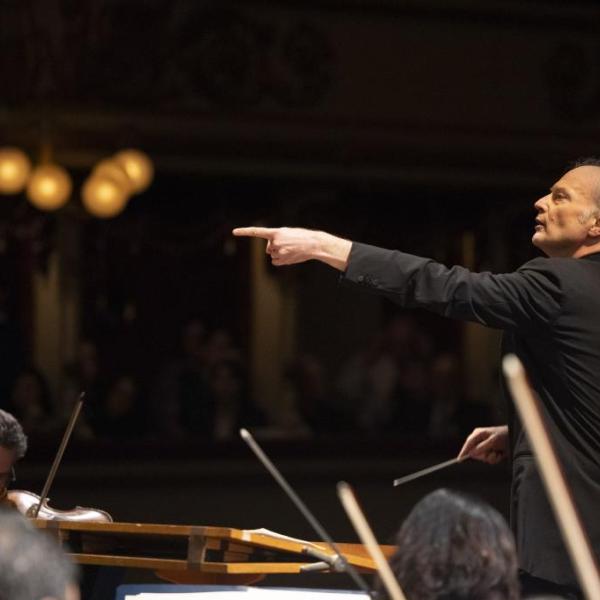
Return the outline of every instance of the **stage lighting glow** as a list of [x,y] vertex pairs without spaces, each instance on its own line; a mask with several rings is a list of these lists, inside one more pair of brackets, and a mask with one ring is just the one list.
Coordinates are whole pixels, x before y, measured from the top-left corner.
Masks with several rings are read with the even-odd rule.
[[154,169],[151,159],[144,153],[135,149],[127,149],[117,153],[113,159],[125,170],[132,184],[134,193],[139,193],[145,190],[151,184],[154,174]]
[[8,147],[0,148],[0,194],[16,194],[21,192],[25,187],[31,171],[31,164],[25,153],[17,148]]
[[114,217],[123,211],[127,204],[129,197],[126,189],[113,179],[102,174],[95,174],[88,178],[82,187],[82,201],[85,208],[89,212],[94,216],[101,218],[110,218]]
[[59,209],[68,201],[72,188],[71,178],[65,169],[55,164],[46,164],[38,166],[34,169],[27,185],[27,196],[32,204],[41,210],[47,211],[51,211]]

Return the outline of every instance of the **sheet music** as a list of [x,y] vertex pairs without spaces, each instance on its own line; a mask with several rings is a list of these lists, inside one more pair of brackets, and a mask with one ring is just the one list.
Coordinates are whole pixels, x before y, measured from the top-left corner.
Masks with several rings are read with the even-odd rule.
[[364,593],[344,590],[323,590],[268,588],[244,587],[240,586],[234,587],[225,587],[221,590],[215,591],[214,586],[206,586],[210,588],[205,592],[159,593],[143,593],[124,596],[126,600],[262,600],[272,600],[279,598],[286,600],[367,600],[368,596]]
[[322,545],[318,545],[308,541],[284,535],[270,530],[265,528],[258,528],[260,529],[247,530],[243,530],[243,534],[258,534],[278,539],[290,541],[299,543],[304,545],[308,545],[319,548],[327,547]]

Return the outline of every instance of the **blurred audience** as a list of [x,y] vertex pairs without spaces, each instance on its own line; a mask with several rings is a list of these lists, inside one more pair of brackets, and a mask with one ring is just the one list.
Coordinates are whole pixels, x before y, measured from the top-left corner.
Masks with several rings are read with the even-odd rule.
[[463,435],[481,420],[494,421],[485,403],[468,403],[465,398],[459,357],[442,350],[412,314],[400,313],[393,316],[368,345],[351,356],[342,366],[337,377],[332,377],[322,358],[315,354],[301,353],[289,363],[285,373],[287,407],[279,423],[267,423],[254,403],[245,362],[239,345],[228,329],[221,327],[209,330],[202,319],[192,317],[181,328],[178,353],[160,368],[156,377],[149,373],[136,374],[119,363],[109,372],[95,342],[88,338],[81,342],[76,358],[65,367],[61,390],[54,401],[44,375],[34,367],[24,368],[17,373],[4,404],[17,415],[29,435],[54,435],[63,429],[81,392],[85,392],[85,405],[74,433],[81,439],[123,439],[154,435],[165,437],[192,437],[203,440],[226,440],[236,436],[239,426],[266,425],[265,432],[279,432],[279,437],[349,433],[396,436],[426,436],[432,439],[451,439]]
[[5,407],[6,403],[9,398],[14,381],[24,363],[24,353],[22,337],[17,322],[12,318],[11,303],[9,297],[9,288],[4,282],[0,282],[0,407]]
[[56,430],[59,425],[48,384],[42,373],[34,367],[29,367],[22,370],[17,376],[13,384],[8,405],[9,409],[19,421],[28,435],[35,436],[43,435]]
[[[444,489],[440,489],[428,495],[416,504],[402,525],[396,537],[397,550],[390,560],[391,567],[408,599],[429,600],[518,600],[519,594],[516,548],[512,534],[503,517],[489,505],[464,495]],[[381,598],[388,598],[379,581],[377,585]]]
[[85,394],[83,410],[79,417],[74,433],[76,437],[87,439],[94,437],[95,423],[98,419],[105,396],[107,387],[106,374],[102,368],[97,347],[93,340],[85,339],[79,344],[78,353],[76,359],[65,367],[63,389],[58,408],[59,415],[63,423],[67,422],[73,408],[83,391]]
[[206,327],[200,319],[192,319],[183,325],[180,340],[180,354],[168,362],[161,368],[155,385],[153,398],[154,428],[162,434],[169,436],[184,436],[189,425],[195,430],[197,420],[202,418],[202,414],[210,403],[207,376],[206,343]]
[[352,428],[352,417],[343,411],[340,406],[335,400],[334,390],[323,364],[315,355],[307,353],[298,356],[289,366],[286,372],[286,376],[289,386],[289,393],[291,397],[291,405],[310,432],[318,434],[347,431]]
[[427,333],[420,328],[411,314],[398,314],[392,318],[385,328],[374,337],[369,347],[353,356],[342,368],[337,381],[337,388],[342,403],[347,406],[346,414],[355,416],[357,429],[373,434],[385,432],[404,433],[426,433],[429,427],[432,407],[432,367],[434,360],[434,346]]
[[155,387],[154,400],[155,428],[164,434],[172,436],[195,436],[203,440],[225,440],[235,436],[240,425],[250,425],[260,421],[259,411],[254,408],[248,389],[247,375],[241,356],[241,352],[228,330],[221,328],[208,332],[202,320],[193,318],[185,324],[182,330],[180,355],[167,363],[160,371]]
[[223,328],[218,328],[209,334],[207,340],[205,350],[205,361],[209,369],[219,363],[226,362],[241,362],[241,351],[235,344],[230,332]]
[[382,330],[374,335],[370,343],[349,358],[342,366],[336,379],[331,378],[322,360],[315,354],[299,353],[290,363],[285,372],[287,383],[286,398],[290,398],[290,422],[294,425],[286,429],[288,435],[296,437],[300,435],[359,432],[363,434],[395,436],[399,435],[424,436],[434,439],[452,439],[467,434],[480,419],[493,422],[488,402],[472,403],[465,398],[460,361],[455,354],[440,349],[411,313],[400,313],[391,318]]
[[428,437],[432,439],[454,439],[463,437],[482,422],[495,423],[499,416],[495,415],[494,403],[490,399],[475,401],[471,401],[466,398],[459,357],[454,354],[446,352],[436,355],[431,363],[429,372],[430,413],[426,432]]
[[120,439],[136,438],[145,434],[147,429],[146,412],[141,403],[138,384],[132,374],[124,374],[115,378],[109,387],[106,396],[97,407],[91,425],[94,435],[99,438]]
[[263,424],[263,416],[253,403],[248,391],[247,376],[239,360],[222,360],[213,366],[210,373],[209,384],[214,403],[213,430],[214,440],[224,440],[237,438],[240,427],[249,427]]

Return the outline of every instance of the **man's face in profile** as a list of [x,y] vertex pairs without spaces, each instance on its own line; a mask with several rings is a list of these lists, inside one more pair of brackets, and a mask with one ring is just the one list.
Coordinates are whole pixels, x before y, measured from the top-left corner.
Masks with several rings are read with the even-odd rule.
[[537,211],[535,230],[532,239],[532,243],[550,257],[577,257],[586,253],[586,248],[592,243],[597,243],[600,239],[591,237],[590,231],[598,222],[600,210],[595,198],[600,189],[600,167],[592,166],[583,166],[570,170],[550,188],[550,193],[534,203]]

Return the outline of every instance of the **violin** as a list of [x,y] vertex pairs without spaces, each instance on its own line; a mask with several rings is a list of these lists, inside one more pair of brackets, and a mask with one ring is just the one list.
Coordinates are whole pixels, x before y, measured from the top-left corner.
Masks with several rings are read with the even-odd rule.
[[62,510],[53,508],[48,505],[49,500],[48,493],[73,430],[83,404],[84,393],[82,393],[74,408],[44,487],[41,496],[25,490],[5,490],[0,499],[12,504],[20,513],[29,518],[36,518],[48,520],[55,520],[79,522],[112,522],[113,520],[109,513],[103,510],[77,506],[70,510]]
[[110,514],[105,511],[98,509],[77,506],[73,509],[69,510],[63,510],[50,507],[48,504],[49,499],[41,500],[40,496],[32,492],[23,490],[9,490],[6,499],[22,514],[30,518],[36,518],[48,520],[56,520],[78,522],[87,522],[91,521],[100,522],[112,522],[113,520]]

